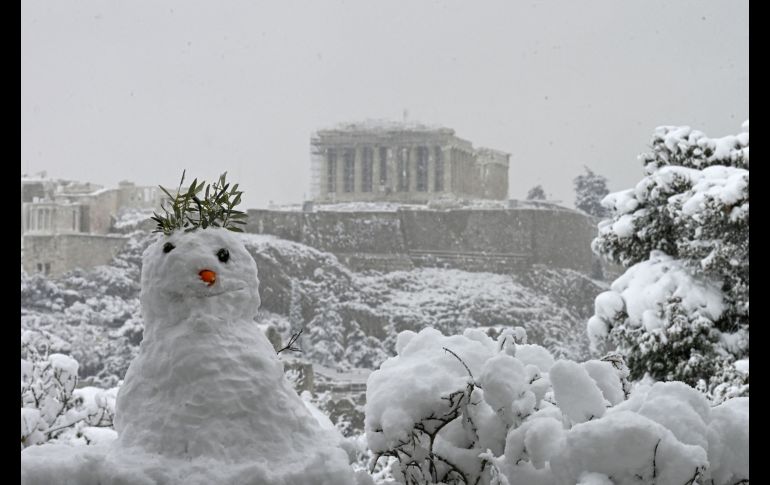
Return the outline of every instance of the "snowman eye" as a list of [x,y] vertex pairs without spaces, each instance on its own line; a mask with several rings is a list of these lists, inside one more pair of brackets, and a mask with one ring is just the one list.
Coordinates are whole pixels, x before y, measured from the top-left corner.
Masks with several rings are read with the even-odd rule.
[[171,243],[169,242],[166,242],[163,247],[163,251],[164,253],[168,253],[176,247]]
[[220,261],[224,263],[227,263],[229,259],[230,255],[228,250],[224,248],[222,248],[216,253],[219,260]]

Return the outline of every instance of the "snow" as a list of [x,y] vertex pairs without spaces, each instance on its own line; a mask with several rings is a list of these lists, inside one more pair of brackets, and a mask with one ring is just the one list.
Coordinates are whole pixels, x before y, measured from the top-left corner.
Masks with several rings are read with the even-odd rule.
[[134,227],[143,222],[148,221],[153,214],[153,210],[128,210],[120,213],[115,221],[114,226],[117,229],[124,229]]
[[549,372],[554,363],[554,359],[550,352],[542,346],[535,344],[517,344],[515,347],[515,357],[524,364],[534,364],[543,373]]
[[700,159],[704,165],[711,164],[724,160],[736,161],[743,157],[748,163],[748,123],[744,121],[743,128],[746,132],[736,136],[730,135],[720,138],[709,138],[702,132],[692,129],[688,126],[661,126],[655,130],[653,144],[660,140],[668,151],[678,155],[688,153],[689,149],[696,148],[692,155],[696,160]]
[[[293,470],[284,466],[274,467],[272,463],[258,461],[238,463],[228,463],[205,457],[194,460],[172,457],[166,457],[139,449],[124,450],[111,445],[71,446],[59,444],[41,445],[23,450],[21,462],[21,483],[36,485],[59,484],[96,485],[114,484],[129,485],[183,484],[188,485],[233,484],[256,485],[279,485],[298,484],[321,485],[353,483],[352,472],[317,476],[300,468]],[[329,466],[323,460],[330,457],[337,462],[337,457],[320,454],[307,463],[307,468],[323,469]]]
[[102,427],[86,427],[81,431],[85,439],[89,444],[100,445],[109,444],[117,439],[117,432],[110,428]]
[[[735,354],[739,354],[748,349],[749,345],[749,335],[747,329],[740,329],[734,332],[723,332],[719,334],[720,341],[724,349]],[[745,374],[749,371],[746,363]],[[748,362],[747,358],[745,362]]]
[[404,349],[417,334],[416,332],[410,330],[406,330],[399,333],[397,337],[396,344],[396,354],[403,354]]
[[559,360],[554,365],[549,373],[549,378],[553,387],[554,396],[559,407],[573,423],[580,423],[603,416],[606,410],[602,393],[596,383],[582,366],[576,362],[565,360]]
[[680,485],[684,483],[709,483],[731,485],[748,476],[748,399],[731,399],[713,409],[703,393],[681,382],[638,383],[626,400],[621,376],[626,377],[627,368],[607,361],[591,360],[581,363],[559,359],[531,383],[529,377],[542,372],[536,365],[523,363],[516,356],[524,345],[508,343],[509,332],[503,332],[495,341],[479,331],[466,331],[463,335],[445,336],[431,328],[401,335],[398,355],[389,359],[370,376],[367,389],[366,438],[372,452],[399,456],[400,483],[424,483],[435,472],[439,483],[451,483],[452,472],[442,464],[448,463],[464,473],[470,482],[488,483],[496,475],[506,483],[565,485],[576,484],[633,484]]
[[733,365],[734,365],[737,370],[742,373],[747,374],[749,373],[749,359],[747,358],[748,359],[743,359],[735,361]]
[[672,432],[680,442],[699,446],[704,449],[708,450],[708,423],[710,419],[710,406],[707,400],[701,393],[681,382],[657,382],[651,387],[641,387],[635,391],[629,399],[611,409],[608,414],[630,410],[646,417],[664,426]]
[[581,474],[578,483],[575,485],[614,485],[612,481],[607,475],[601,473],[587,472]]
[[672,179],[671,175],[687,179],[692,186],[690,190],[679,196],[675,196],[674,200],[681,204],[682,211],[685,215],[692,216],[705,210],[709,201],[714,201],[719,205],[733,206],[748,200],[749,171],[739,168],[720,166],[712,166],[701,170],[695,170],[682,167],[664,167],[658,171],[654,180],[657,182]]
[[634,224],[634,217],[629,214],[625,214],[618,218],[612,225],[612,231],[620,238],[627,238],[633,236],[635,231]]
[[621,295],[614,291],[607,291],[599,294],[595,299],[596,315],[597,316],[603,319],[611,319],[618,313],[624,310],[625,304]]
[[533,465],[536,469],[543,469],[545,462],[549,462],[563,447],[566,433],[560,420],[549,417],[533,420],[527,428],[524,440],[524,446],[528,453]]
[[521,361],[504,353],[500,353],[486,361],[479,377],[479,383],[484,391],[484,397],[486,401],[509,425],[513,423],[516,415],[526,415],[530,414],[534,405],[534,395],[528,399],[527,393],[532,394],[528,389],[528,383],[524,365]]
[[[22,451],[22,483],[159,483],[271,483],[282,484],[329,483],[352,484],[354,480],[346,452],[339,446],[339,435],[323,427],[285,379],[282,365],[270,343],[252,320],[260,304],[256,264],[236,235],[223,229],[208,229],[159,237],[143,254],[141,301],[145,327],[140,353],[130,366],[117,397],[115,426],[119,438],[107,445],[89,446],[86,450],[58,445],[33,446]],[[205,269],[216,272],[216,281],[209,287],[197,274]],[[231,259],[224,263],[217,258],[217,251],[228,248]],[[175,246],[170,252],[164,251],[166,242]]]
[[[385,449],[404,438],[413,425],[432,412],[436,406],[446,409],[447,405],[442,403],[441,397],[465,388],[470,377],[463,364],[454,356],[442,349],[447,348],[456,354],[467,365],[474,376],[481,376],[483,363],[491,356],[492,350],[477,340],[470,340],[461,336],[444,337],[435,329],[427,328],[412,336],[397,356],[388,360],[368,377],[366,396],[366,427],[369,446],[374,451]],[[426,377],[418,380],[398,378],[406,375]]]
[[44,441],[44,437],[42,432],[44,429],[44,423],[40,411],[33,408],[21,407],[21,436],[29,436],[28,441],[34,444]]
[[715,483],[738,483],[743,479],[749,479],[749,398],[741,397],[729,400],[711,409],[711,419],[709,433],[709,450],[710,474]]
[[581,364],[591,378],[596,384],[601,391],[604,398],[613,406],[622,402],[625,398],[622,384],[618,372],[610,362],[595,360],[589,360]]
[[[681,298],[680,305],[688,315],[702,315],[712,320],[718,319],[724,309],[722,292],[716,283],[703,279],[697,279],[684,269],[682,263],[660,251],[652,251],[649,259],[631,267],[611,285],[611,291],[600,294],[596,299],[596,316],[605,322],[610,322],[621,310],[627,312],[629,323],[634,327],[644,326],[648,331],[661,327],[662,322],[658,315],[670,298]],[[587,328],[592,342],[600,340],[606,336],[606,328],[591,320]]]
[[596,351],[597,347],[601,341],[602,343],[608,338],[610,329],[608,324],[602,319],[597,316],[593,316],[588,319],[586,329],[590,339],[590,344],[592,351]]
[[53,368],[63,373],[69,374],[71,376],[77,376],[78,370],[78,362],[69,356],[55,353],[48,356],[48,358]]
[[634,197],[634,189],[629,189],[621,191],[608,194],[601,202],[603,206],[616,212],[622,214],[633,212],[638,208],[639,202]]
[[604,418],[575,425],[567,434],[565,449],[551,460],[551,468],[560,483],[577,483],[585,472],[599,473],[613,477],[613,482],[620,484],[638,483],[636,476],[646,477],[649,481],[654,476],[655,485],[680,485],[688,482],[696,469],[705,469],[708,464],[706,453],[701,447],[680,443],[671,432],[661,425],[641,415],[626,410],[609,414]]
[[[308,391],[304,391],[301,395],[303,403],[311,414],[318,422],[322,429],[331,431],[338,434],[337,429],[328,417],[312,403],[312,395]],[[340,442],[343,436],[339,435]]]

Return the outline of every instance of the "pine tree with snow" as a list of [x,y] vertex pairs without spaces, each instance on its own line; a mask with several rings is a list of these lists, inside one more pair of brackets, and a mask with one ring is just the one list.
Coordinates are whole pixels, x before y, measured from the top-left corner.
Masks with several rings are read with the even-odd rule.
[[613,283],[610,291],[600,294],[595,302],[595,314],[588,322],[589,335],[595,345],[607,338],[626,356],[633,378],[639,378],[646,373],[657,379],[677,379],[712,391],[728,383],[747,392],[748,374],[737,370],[748,357],[749,303],[748,293],[749,275],[748,233],[749,229],[749,137],[747,120],[742,134],[714,139],[688,127],[660,127],[653,134],[651,151],[640,156],[646,175],[634,188],[608,195],[602,202],[612,216],[599,224],[599,233],[591,246],[596,253],[627,268],[627,272]]
[[586,173],[578,175],[573,181],[576,195],[575,204],[576,208],[596,217],[604,217],[608,215],[608,210],[601,205],[602,199],[610,193],[607,187],[607,179],[600,175],[596,174],[586,166]]
[[538,185],[531,188],[528,192],[526,196],[526,200],[546,200],[546,194],[542,186],[543,185]]

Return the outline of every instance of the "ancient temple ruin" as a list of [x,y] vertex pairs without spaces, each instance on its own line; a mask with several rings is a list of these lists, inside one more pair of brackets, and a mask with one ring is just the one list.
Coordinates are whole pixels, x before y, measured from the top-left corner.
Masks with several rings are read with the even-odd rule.
[[474,148],[471,142],[458,137],[453,129],[414,123],[377,121],[341,124],[335,128],[320,130],[311,138],[311,193],[313,201],[324,203],[361,201],[369,202],[378,201],[413,203],[423,203],[442,197],[503,200],[507,197],[509,154],[488,148]]

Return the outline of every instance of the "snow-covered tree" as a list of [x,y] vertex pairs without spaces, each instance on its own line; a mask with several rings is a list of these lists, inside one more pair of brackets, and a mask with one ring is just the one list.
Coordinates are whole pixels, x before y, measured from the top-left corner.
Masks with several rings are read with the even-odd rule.
[[343,345],[344,333],[344,324],[339,314],[334,310],[333,305],[323,305],[308,324],[309,331],[303,333],[300,339],[302,343],[301,347],[306,358],[326,366],[334,367],[343,361],[346,349]]
[[542,186],[543,185],[538,185],[531,188],[528,192],[526,196],[526,200],[546,200],[546,194]]
[[618,484],[679,485],[697,483],[719,485],[748,483],[748,397],[732,398],[713,408],[703,393],[681,382],[659,382],[628,387],[628,370],[617,353],[580,363],[570,360],[557,360],[542,346],[523,344],[522,332],[507,328],[495,341],[479,330],[469,329],[461,335],[445,336],[430,327],[418,333],[406,331],[398,335],[397,356],[389,359],[368,378],[365,428],[368,445],[374,455],[372,467],[388,456],[394,478],[403,484],[496,484],[607,485]]
[[608,212],[606,208],[601,205],[602,199],[609,194],[606,178],[595,173],[587,167],[584,167],[587,173],[578,175],[573,181],[576,195],[575,204],[576,208],[596,217],[606,217]]
[[611,217],[599,223],[599,233],[592,246],[596,253],[627,268],[626,273],[612,284],[611,290],[597,296],[594,315],[587,324],[594,346],[608,338],[626,357],[634,379],[647,373],[657,379],[677,379],[713,391],[726,384],[747,390],[748,374],[738,369],[746,367],[741,362],[748,357],[749,305],[748,291],[749,283],[749,135],[747,121],[742,134],[714,139],[688,127],[659,127],[653,135],[651,151],[640,156],[646,175],[634,188],[608,195],[602,202],[611,212]]
[[380,363],[386,359],[389,355],[382,349],[382,345],[378,339],[366,335],[355,320],[352,320],[346,328],[347,332],[345,336],[345,358],[354,367],[372,369],[378,367]]

